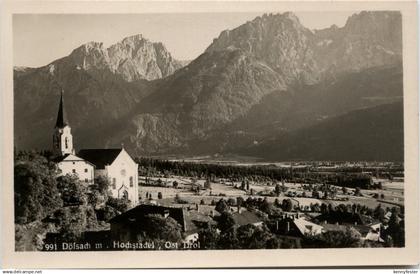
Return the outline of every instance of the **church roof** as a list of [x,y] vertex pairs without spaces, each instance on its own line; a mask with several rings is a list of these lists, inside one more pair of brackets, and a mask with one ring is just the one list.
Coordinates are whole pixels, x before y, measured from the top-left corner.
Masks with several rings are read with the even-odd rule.
[[93,166],[96,166],[90,162],[75,155],[71,154],[64,154],[66,155],[58,156],[52,159],[53,161],[57,163],[64,162],[75,162],[82,161],[89,164]]
[[106,165],[109,165],[113,163],[115,159],[116,159],[123,149],[121,148],[117,148],[119,149],[83,149],[79,151],[78,156],[93,164],[99,169],[104,169]]
[[59,108],[56,123],[55,127],[58,128],[62,128],[69,124],[68,122],[66,113],[64,107],[63,91],[62,90],[59,104]]

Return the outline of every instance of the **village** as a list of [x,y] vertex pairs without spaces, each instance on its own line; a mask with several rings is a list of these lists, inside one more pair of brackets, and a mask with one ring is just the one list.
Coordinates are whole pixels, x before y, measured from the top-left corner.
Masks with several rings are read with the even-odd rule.
[[277,163],[247,163],[156,159],[132,157],[124,148],[82,149],[76,153],[70,128],[65,111],[62,92],[53,138],[53,152],[40,155],[22,152],[15,156],[17,172],[14,177],[17,183],[26,184],[28,176],[40,176],[45,180],[46,175],[33,175],[34,165],[41,170],[51,170],[50,185],[49,205],[40,200],[40,207],[35,207],[34,202],[27,204],[34,197],[32,193],[28,193],[25,185],[18,187],[16,195],[19,209],[16,213],[17,221],[17,249],[34,249],[46,251],[117,250],[230,249],[352,247],[381,247],[404,246],[404,171],[402,163],[299,162]]

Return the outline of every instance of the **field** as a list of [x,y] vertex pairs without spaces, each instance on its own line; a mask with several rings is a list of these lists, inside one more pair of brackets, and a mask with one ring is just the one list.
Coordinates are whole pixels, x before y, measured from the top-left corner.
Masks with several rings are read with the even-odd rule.
[[[193,183],[191,178],[176,176],[172,176],[168,178],[148,177],[149,181],[156,181],[160,180],[164,186],[147,185],[140,185],[139,190],[139,195],[142,200],[147,200],[147,195],[151,194],[156,203],[168,205],[175,205],[175,197],[178,196],[183,202],[182,206],[201,204],[210,205],[212,201],[216,202],[222,198],[226,200],[231,198],[235,199],[240,196],[246,200],[249,196],[246,191],[239,189],[241,183],[224,181],[220,183],[211,183],[211,189],[202,190],[198,193],[192,190],[192,185],[200,185],[204,188],[204,180],[197,180]],[[350,204],[357,203],[373,209],[380,203],[384,207],[388,207],[394,205],[403,205],[403,183],[397,182],[391,183],[383,183],[383,190],[361,190],[362,196],[346,195],[340,191],[336,198],[345,198],[341,200],[317,199],[309,197],[289,197],[286,195],[289,191],[294,193],[298,196],[301,196],[304,191],[300,184],[285,183],[285,185],[288,189],[286,193],[282,193],[278,197],[262,195],[252,195],[253,198],[264,198],[273,203],[277,198],[281,203],[283,199],[291,199],[299,203],[300,206],[310,206],[311,204],[322,203],[332,204],[334,206],[341,204]],[[274,186],[250,183],[250,189],[254,189],[255,193],[263,192],[268,194],[274,190]],[[177,188],[173,188],[173,182],[178,182]],[[347,188],[350,194],[355,191],[351,188]],[[375,193],[379,195],[378,199],[372,197]],[[162,199],[158,199],[159,191],[162,195]],[[144,182],[146,179],[141,177],[139,181]],[[384,194],[382,199],[380,194]],[[306,195],[311,196],[308,192]]]

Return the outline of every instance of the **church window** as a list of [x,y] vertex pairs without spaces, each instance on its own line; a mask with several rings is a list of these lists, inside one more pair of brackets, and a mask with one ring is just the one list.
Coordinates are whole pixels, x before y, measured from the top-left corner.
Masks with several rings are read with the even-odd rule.
[[75,165],[75,162],[73,160],[72,164]]
[[130,187],[133,187],[133,178],[134,177],[130,176],[129,181]]
[[76,173],[76,169],[72,169],[72,172],[75,173]]
[[88,171],[88,169],[86,167],[84,171],[85,171],[86,174]]
[[67,150],[68,146],[68,139],[66,136],[65,141],[65,147]]
[[114,181],[112,185],[112,188],[115,189],[116,189],[116,182]]

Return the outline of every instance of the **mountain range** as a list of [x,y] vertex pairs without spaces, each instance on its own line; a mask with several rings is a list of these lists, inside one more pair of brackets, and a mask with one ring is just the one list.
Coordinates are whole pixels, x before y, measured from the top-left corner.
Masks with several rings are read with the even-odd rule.
[[51,147],[51,137],[60,91],[64,90],[65,104],[73,132],[76,148],[124,146],[135,155],[186,155],[221,154],[244,155],[273,160],[376,160],[403,161],[403,110],[402,31],[401,13],[391,11],[364,12],[350,16],[343,27],[332,26],[321,30],[310,30],[302,25],[297,16],[290,12],[279,14],[265,14],[234,29],[222,31],[199,57],[187,63],[175,60],[162,43],[154,43],[139,35],[129,37],[107,48],[101,43],[91,42],[77,48],[69,55],[40,68],[14,68],[15,119],[15,144],[18,149],[46,149]]

